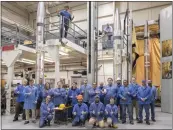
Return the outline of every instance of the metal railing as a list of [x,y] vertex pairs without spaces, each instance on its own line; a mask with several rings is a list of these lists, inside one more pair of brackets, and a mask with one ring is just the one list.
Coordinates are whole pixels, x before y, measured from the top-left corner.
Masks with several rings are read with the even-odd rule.
[[[27,36],[27,33],[28,32],[23,32],[23,30],[15,24],[6,24],[2,22],[1,25],[1,38],[2,44],[1,44],[2,46],[6,45],[10,45],[14,44],[12,45],[18,46],[18,44],[24,45],[24,41],[27,40],[32,42],[32,45],[25,45],[31,47],[33,48],[36,43],[36,42],[33,37],[32,39],[30,36]],[[26,35],[24,34],[25,33],[26,33]]]
[[[87,33],[77,25],[74,23],[69,19],[61,15],[59,15],[59,20],[57,17],[57,21],[53,22],[49,22],[46,24],[45,25],[45,31],[44,29],[45,35],[45,40],[50,39],[59,39],[59,40],[61,43],[63,38],[66,38],[71,41],[72,41],[82,47],[85,48],[86,46]],[[50,26],[51,24],[51,28]]]

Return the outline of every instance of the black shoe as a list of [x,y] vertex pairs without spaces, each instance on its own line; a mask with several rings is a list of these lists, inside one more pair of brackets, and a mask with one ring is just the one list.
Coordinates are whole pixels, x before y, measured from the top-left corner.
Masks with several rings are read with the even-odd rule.
[[125,124],[126,122],[127,121],[123,121],[122,124]]
[[14,121],[18,121],[17,117],[16,119],[12,120]]
[[146,119],[143,120],[146,121]]
[[154,119],[151,120],[154,122],[156,122],[156,120]]
[[150,125],[150,122],[148,121],[145,122],[147,123],[145,124]]
[[142,123],[144,122],[140,120],[136,123]]
[[50,126],[50,121],[49,122],[48,120],[47,125]]
[[135,123],[133,121],[129,121],[131,122],[129,123],[133,125]]
[[24,124],[28,124],[29,122],[30,121],[25,121]]
[[136,118],[137,122],[139,119],[140,118]]

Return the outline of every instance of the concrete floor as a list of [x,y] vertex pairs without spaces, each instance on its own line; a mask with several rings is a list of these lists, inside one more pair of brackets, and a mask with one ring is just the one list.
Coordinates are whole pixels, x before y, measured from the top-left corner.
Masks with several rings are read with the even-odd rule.
[[[118,129],[172,129],[172,114],[165,113],[161,112],[161,110],[160,108],[156,108],[156,119],[157,121],[155,123],[151,121],[150,120],[151,125],[146,125],[145,122],[142,124],[137,124],[135,120],[134,123],[135,123],[134,125],[130,125],[127,119],[127,123],[125,124],[118,123]],[[35,129],[39,128],[38,126],[39,122],[38,120],[36,124],[30,123],[26,125],[24,125],[24,121],[21,120],[21,117],[19,117],[19,121],[15,122],[13,122],[13,119],[14,115],[9,115],[11,116],[2,116],[2,129]],[[49,127],[41,128],[43,129],[52,128],[50,129],[87,129],[84,127],[85,128],[78,127],[74,127],[72,128],[71,123],[67,124],[69,125],[61,125],[53,124]]]

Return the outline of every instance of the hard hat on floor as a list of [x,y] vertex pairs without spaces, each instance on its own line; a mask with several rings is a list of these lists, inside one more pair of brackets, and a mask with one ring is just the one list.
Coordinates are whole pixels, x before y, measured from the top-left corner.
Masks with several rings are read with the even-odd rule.
[[65,104],[60,104],[59,108],[63,108],[61,109],[65,108]]

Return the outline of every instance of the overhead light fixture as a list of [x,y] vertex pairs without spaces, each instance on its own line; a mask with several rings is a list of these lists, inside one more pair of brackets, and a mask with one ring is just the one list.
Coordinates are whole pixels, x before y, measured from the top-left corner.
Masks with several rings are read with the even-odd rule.
[[49,62],[55,62],[52,60],[53,59],[47,56],[46,55],[44,61]]
[[20,60],[16,60],[19,62],[30,64],[35,64],[36,62],[35,61],[23,58]]
[[49,62],[55,62],[52,60],[48,59],[44,59],[44,61]]
[[62,55],[70,55],[68,53],[62,52],[60,50],[59,54]]

